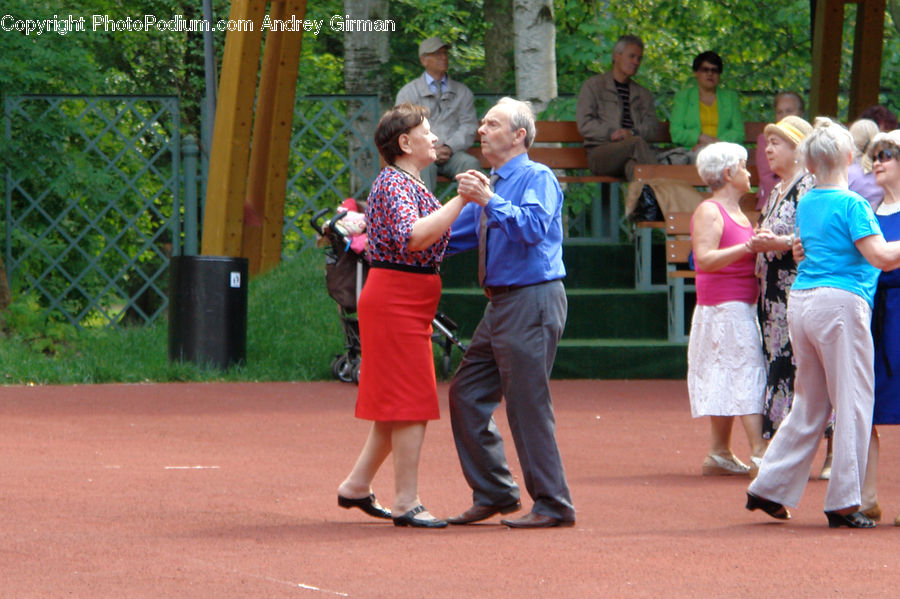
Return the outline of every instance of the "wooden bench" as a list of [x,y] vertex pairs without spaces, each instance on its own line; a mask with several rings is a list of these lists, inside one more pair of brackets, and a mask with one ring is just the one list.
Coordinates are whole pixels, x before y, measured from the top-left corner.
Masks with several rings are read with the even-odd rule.
[[690,224],[692,216],[691,212],[675,212],[667,214],[665,222],[666,234],[666,267],[668,299],[667,303],[668,321],[668,338],[671,343],[685,343],[688,337],[685,331],[685,291],[694,291],[694,284],[687,284],[686,280],[694,278],[695,272],[688,264],[689,258],[692,248]]
[[[591,207],[590,218],[592,235],[591,239],[609,242],[618,242],[619,236],[621,184],[625,183],[624,179],[616,177],[594,175],[590,173],[582,137],[574,121],[540,121],[536,123],[537,129],[535,144],[528,152],[530,158],[554,169],[570,171],[582,171],[582,174],[572,174],[558,175],[558,180],[564,184],[577,184],[594,183],[599,186],[599,195],[594,197]],[[559,144],[559,146],[548,146],[544,144]]]

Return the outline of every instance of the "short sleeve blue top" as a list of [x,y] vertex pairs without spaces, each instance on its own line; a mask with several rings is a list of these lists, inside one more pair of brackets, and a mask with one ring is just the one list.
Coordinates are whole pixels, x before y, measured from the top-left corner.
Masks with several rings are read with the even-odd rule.
[[798,274],[792,289],[806,289],[825,287],[841,289],[861,296],[872,306],[880,270],[870,265],[855,245],[855,241],[871,235],[881,235],[881,230],[870,204],[858,194],[845,189],[829,189],[813,188],[799,201],[796,218],[799,235],[804,247],[805,257],[798,266]]

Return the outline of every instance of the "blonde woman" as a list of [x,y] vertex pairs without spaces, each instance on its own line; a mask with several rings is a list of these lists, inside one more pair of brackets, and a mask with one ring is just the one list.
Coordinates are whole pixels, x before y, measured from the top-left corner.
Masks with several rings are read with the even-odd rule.
[[900,242],[886,243],[869,202],[847,188],[847,170],[853,159],[853,141],[847,129],[827,118],[818,118],[814,129],[800,145],[809,171],[816,175],[816,185],[798,205],[797,224],[805,255],[791,291],[788,318],[796,365],[794,405],[765,454],[758,475],[747,491],[747,510],[760,509],[776,519],[790,519],[787,506],[796,506],[804,490],[819,441],[833,409],[835,417],[834,459],[825,499],[825,512],[829,527],[872,528],[876,523],[859,511],[871,431],[874,396],[874,350],[870,330],[871,312],[879,270],[900,267]]

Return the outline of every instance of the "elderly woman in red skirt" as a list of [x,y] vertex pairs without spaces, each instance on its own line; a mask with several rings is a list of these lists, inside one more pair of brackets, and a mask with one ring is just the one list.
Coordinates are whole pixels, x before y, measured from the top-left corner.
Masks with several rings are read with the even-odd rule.
[[[448,524],[430,515],[419,500],[417,490],[419,457],[428,420],[440,418],[431,340],[431,325],[441,294],[439,267],[449,239],[449,228],[466,202],[458,195],[442,206],[421,180],[419,172],[436,159],[436,136],[431,132],[425,107],[402,103],[384,114],[375,128],[375,144],[387,165],[374,181],[367,203],[368,258],[371,267],[358,303],[361,350],[361,365],[356,417],[373,421],[366,443],[352,471],[338,488],[338,504],[346,509],[357,507],[375,518],[392,518],[395,525],[440,529]],[[393,454],[395,493],[392,512],[382,508],[371,489],[373,477],[389,454]]]

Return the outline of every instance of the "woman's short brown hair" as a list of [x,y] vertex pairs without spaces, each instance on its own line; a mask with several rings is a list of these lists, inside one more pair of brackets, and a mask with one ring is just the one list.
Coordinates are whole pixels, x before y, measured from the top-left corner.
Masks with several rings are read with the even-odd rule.
[[429,115],[428,109],[422,106],[410,103],[401,103],[386,112],[380,119],[376,126],[374,138],[377,149],[386,163],[393,165],[395,160],[404,153],[399,145],[399,136],[408,133],[423,122]]

